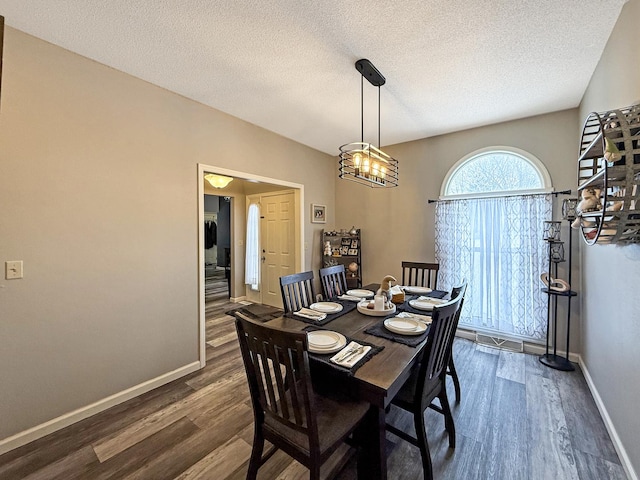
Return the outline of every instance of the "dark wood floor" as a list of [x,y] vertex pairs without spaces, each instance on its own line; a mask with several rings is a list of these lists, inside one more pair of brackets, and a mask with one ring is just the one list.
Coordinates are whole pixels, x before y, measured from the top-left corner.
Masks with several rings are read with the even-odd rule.
[[[245,478],[252,439],[252,414],[232,318],[223,313],[237,306],[219,293],[207,304],[207,366],[201,370],[22,447],[0,456],[0,479],[153,479],[190,479],[237,480]],[[462,403],[453,406],[457,435],[457,449],[449,450],[441,416],[432,410],[426,413],[435,479],[626,479],[625,475],[581,372],[559,372],[542,366],[534,356],[491,349],[457,338],[454,352],[463,390]],[[389,479],[422,479],[420,457],[416,448],[388,434]],[[260,469],[260,478],[265,480],[308,478],[307,470],[279,451]],[[410,417],[393,409],[391,414],[396,424],[412,429]],[[357,478],[353,459],[338,476],[339,480],[351,480]]]

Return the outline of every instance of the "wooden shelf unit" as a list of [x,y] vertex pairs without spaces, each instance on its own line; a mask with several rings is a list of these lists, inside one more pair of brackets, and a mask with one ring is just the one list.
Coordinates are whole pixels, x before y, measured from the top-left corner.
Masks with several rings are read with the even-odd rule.
[[[340,264],[344,264],[347,285],[350,289],[362,287],[361,237],[360,229],[357,229],[355,234],[346,233],[337,231],[322,231],[322,268]],[[331,247],[332,255],[325,255],[325,247],[327,240]],[[354,261],[358,266],[357,272],[354,274],[348,268]],[[340,253],[340,248],[348,247],[346,254]],[[357,250],[357,254],[351,256],[348,252],[350,250]],[[353,248],[354,242],[357,247]],[[337,251],[339,254],[333,254]]]

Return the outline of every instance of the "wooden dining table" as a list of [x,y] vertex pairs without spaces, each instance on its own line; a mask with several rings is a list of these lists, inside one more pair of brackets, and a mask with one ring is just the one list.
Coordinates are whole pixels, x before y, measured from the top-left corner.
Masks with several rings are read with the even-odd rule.
[[[426,339],[414,347],[409,346],[383,338],[365,333],[368,328],[381,321],[385,317],[364,315],[355,309],[335,319],[321,328],[338,332],[355,341],[364,341],[384,348],[356,370],[352,377],[336,371],[333,376],[330,368],[315,370],[312,375],[323,375],[327,378],[313,380],[324,380],[334,389],[339,389],[370,403],[371,407],[358,433],[359,441],[363,443],[358,460],[358,479],[387,479],[387,463],[385,445],[386,408],[390,405],[391,401],[409,377],[412,369],[416,364],[426,343]],[[269,325],[292,330],[303,330],[310,325],[287,315],[268,321]],[[372,284],[362,288],[376,292],[378,285]]]

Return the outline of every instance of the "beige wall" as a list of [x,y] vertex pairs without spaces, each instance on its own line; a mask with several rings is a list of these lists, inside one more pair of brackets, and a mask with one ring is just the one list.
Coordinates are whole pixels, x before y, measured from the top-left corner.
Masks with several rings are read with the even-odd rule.
[[[362,229],[362,256],[364,283],[379,282],[385,274],[392,274],[400,281],[402,260],[434,262],[434,227],[435,205],[427,203],[429,199],[437,199],[444,179],[450,168],[465,155],[482,148],[493,146],[507,146],[519,148],[533,154],[547,167],[555,190],[576,190],[576,173],[575,158],[577,154],[578,137],[575,127],[577,123],[577,109],[558,112],[454,133],[386,147],[385,151],[399,160],[399,186],[389,190],[373,189],[350,182],[339,181],[336,185],[338,225],[355,225]],[[579,351],[579,312],[574,304],[572,314],[571,351]],[[554,215],[560,220],[561,196],[554,203]],[[562,239],[568,240],[568,223],[563,221]],[[574,268],[574,289],[579,289],[579,276]],[[564,321],[559,327],[559,339],[565,339]],[[566,315],[565,305],[560,301],[560,319]],[[574,254],[580,247],[574,232]],[[561,278],[567,278],[561,266],[559,271]]]
[[[5,34],[2,97],[0,116],[0,261],[24,260],[24,280],[0,280],[0,440],[198,360],[198,193],[197,163],[201,163],[305,185],[305,214],[311,202],[327,204],[330,222],[334,212],[335,160],[331,157],[7,27]],[[309,246],[305,254],[305,268],[317,268],[312,254],[321,247],[311,243],[323,226],[307,222],[303,225]]]
[[[582,355],[584,363],[598,392],[637,477],[640,472],[640,416],[638,412],[638,401],[640,394],[640,298],[638,291],[640,284],[640,245],[622,246],[595,245],[583,249],[582,265],[584,293],[581,297],[583,316]],[[640,44],[638,40],[638,27],[640,23],[640,0],[630,0],[624,7],[622,12],[580,106],[581,124],[590,112],[607,110],[640,103]]]

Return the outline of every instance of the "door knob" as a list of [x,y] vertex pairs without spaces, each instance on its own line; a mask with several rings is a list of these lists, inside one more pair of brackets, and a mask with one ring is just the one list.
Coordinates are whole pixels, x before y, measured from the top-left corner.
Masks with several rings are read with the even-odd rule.
[[261,257],[262,262],[264,262],[266,259],[266,257],[264,256]]

